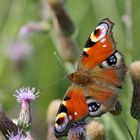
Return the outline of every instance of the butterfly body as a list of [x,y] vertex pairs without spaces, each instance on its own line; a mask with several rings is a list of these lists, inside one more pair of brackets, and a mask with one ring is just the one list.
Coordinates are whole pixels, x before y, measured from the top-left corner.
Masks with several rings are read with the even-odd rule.
[[87,86],[91,83],[93,83],[92,79],[90,75],[90,72],[89,74],[87,70],[87,72],[81,71],[77,71],[77,72],[70,74],[68,77],[71,81],[80,86]]
[[124,61],[123,55],[116,49],[116,45],[114,41],[112,33],[112,29],[113,23],[108,19],[104,19],[97,25],[96,30],[92,32],[87,41],[83,50],[80,63],[77,69],[78,70],[67,77],[72,81],[72,85],[68,89],[59,108],[56,118],[54,129],[55,135],[58,137],[66,135],[68,130],[74,122],[76,122],[85,118],[88,116],[94,117],[98,117],[105,113],[109,111],[114,111],[116,106],[118,102],[119,91],[122,86],[122,83],[124,79],[127,68]]

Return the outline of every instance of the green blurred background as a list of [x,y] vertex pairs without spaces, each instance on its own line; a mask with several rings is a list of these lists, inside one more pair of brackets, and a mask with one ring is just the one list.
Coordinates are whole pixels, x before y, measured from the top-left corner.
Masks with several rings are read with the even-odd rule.
[[[23,67],[17,68],[14,63],[10,59],[7,51],[11,44],[17,39],[20,28],[24,25],[31,21],[39,22],[43,20],[42,11],[42,1],[36,0],[0,0],[0,69],[0,103],[5,106],[6,111],[11,118],[17,118],[20,107],[13,96],[14,91],[20,87],[27,86],[34,87],[38,90],[46,87],[51,84],[55,81],[65,76],[65,72],[60,65],[56,57],[53,53],[55,47],[52,40],[51,36],[47,33],[35,33],[30,36],[24,40],[27,43],[32,46],[32,52],[29,58],[25,62]],[[139,48],[140,40],[140,4],[139,0],[77,0],[66,0],[66,9],[75,25],[76,29],[76,33],[74,35],[80,50],[81,50],[86,40],[91,32],[95,27],[100,20],[108,16],[115,24],[113,31],[115,40],[116,40],[118,49],[123,53],[128,67],[131,62],[135,60],[139,60],[140,56],[140,46]],[[35,138],[39,140],[45,139],[47,130],[46,121],[46,111],[49,104],[53,99],[62,98],[70,83],[69,81],[65,79],[47,88],[40,93],[40,97],[32,104],[33,122],[33,127],[32,132]],[[123,125],[119,117],[115,117],[109,114],[107,114],[98,119],[98,120],[104,123],[106,130],[107,135],[107,139],[112,140],[128,140],[129,138],[127,131]],[[122,115],[125,120],[134,134],[135,134],[136,125],[136,121],[130,117],[130,110],[132,91],[132,87],[131,83],[129,79],[129,74],[127,74],[123,90],[121,93],[120,98],[123,105],[123,110]]]

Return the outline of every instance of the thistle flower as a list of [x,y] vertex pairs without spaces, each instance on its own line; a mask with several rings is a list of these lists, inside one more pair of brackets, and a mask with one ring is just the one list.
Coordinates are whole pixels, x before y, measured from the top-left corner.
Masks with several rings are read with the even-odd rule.
[[36,97],[38,97],[39,92],[35,93],[35,88],[30,89],[29,87],[27,88],[21,88],[18,90],[16,90],[16,94],[13,95],[16,96],[17,102],[19,102],[21,105],[21,109],[20,114],[18,120],[18,124],[24,131],[28,131],[30,127],[31,123],[31,105],[30,107],[31,101],[32,101],[36,99]]
[[7,51],[7,55],[8,57],[13,63],[16,67],[17,69],[21,69],[27,59],[31,56],[32,50],[32,45],[28,43],[25,39],[18,39],[16,40],[15,40],[10,44],[8,49]]
[[16,40],[12,42],[9,48],[8,53],[10,59],[14,61],[17,61],[22,60],[29,56],[29,54],[30,54],[32,49],[31,45],[24,40],[20,39],[18,40]]
[[50,104],[48,108],[47,114],[47,118],[46,121],[48,126],[48,130],[46,139],[48,140],[52,139],[50,140],[57,140],[57,139],[54,135],[54,125],[56,114],[61,103],[61,100],[57,99],[58,100],[53,100]]
[[17,135],[13,135],[13,133],[9,133],[8,140],[26,140],[26,136],[22,134],[22,131],[18,131]]
[[84,120],[82,121],[81,121],[74,123],[72,127],[69,129],[67,139],[70,140],[83,140],[87,139],[88,136],[87,135],[85,126],[86,124]]
[[30,135],[30,133],[26,134],[28,135],[23,135],[22,131],[18,131],[18,134],[17,135],[9,134],[8,139],[9,140],[33,140]]
[[130,73],[133,84],[133,95],[131,105],[131,113],[132,117],[133,117],[138,120],[140,120],[140,61],[137,61],[133,62],[130,66]]
[[105,130],[103,125],[98,122],[93,120],[93,121],[90,122],[87,126],[87,132],[91,140],[105,140]]
[[18,90],[16,90],[16,94],[13,95],[16,96],[17,102],[22,103],[26,102],[30,103],[32,101],[36,99],[36,97],[40,96],[39,95],[39,92],[35,93],[35,88],[31,88],[31,90],[28,86],[28,88],[23,88],[25,87],[21,88]]

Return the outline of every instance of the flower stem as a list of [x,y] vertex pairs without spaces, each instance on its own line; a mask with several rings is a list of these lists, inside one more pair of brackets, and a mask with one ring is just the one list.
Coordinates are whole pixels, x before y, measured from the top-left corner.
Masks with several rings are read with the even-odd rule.
[[136,136],[136,140],[139,140],[139,136],[140,128],[140,121],[137,121],[137,125]]
[[[120,117],[123,124],[127,130],[131,138],[131,140],[134,140],[134,137],[130,129],[125,121],[122,117]],[[138,140],[137,138],[136,140]]]

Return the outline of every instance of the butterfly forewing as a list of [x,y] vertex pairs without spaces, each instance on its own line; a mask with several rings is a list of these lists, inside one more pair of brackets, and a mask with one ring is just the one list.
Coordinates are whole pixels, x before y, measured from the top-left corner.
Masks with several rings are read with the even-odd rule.
[[81,62],[79,66],[80,67],[86,67],[90,69],[91,68],[93,68],[104,60],[106,59],[115,51],[116,45],[115,45],[113,37],[112,32],[113,23],[108,19],[105,19],[101,21],[96,28],[91,34],[88,39],[84,47],[82,54]]

